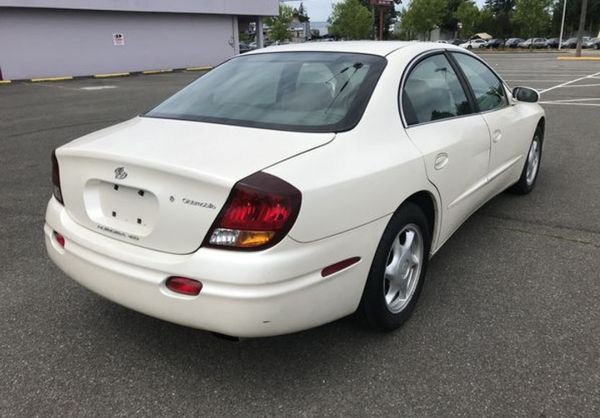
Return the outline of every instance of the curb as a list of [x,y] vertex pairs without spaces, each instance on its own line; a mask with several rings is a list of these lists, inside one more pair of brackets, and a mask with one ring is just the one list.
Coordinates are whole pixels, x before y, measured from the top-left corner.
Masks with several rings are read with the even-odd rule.
[[185,71],[209,71],[214,67],[210,66],[204,66],[202,67],[193,67],[185,68]]
[[37,78],[33,78],[29,80],[32,82],[45,82],[58,81],[71,80],[74,78],[71,76],[63,76],[61,77],[57,77]]
[[173,69],[166,69],[162,70],[147,70],[140,72],[143,74],[150,75],[148,74],[153,74],[166,73],[173,72]]
[[565,56],[560,56],[562,57],[557,57],[557,60],[572,61],[600,61],[600,56],[596,57],[588,56],[577,57]]
[[99,79],[118,77],[124,77],[132,75],[148,75],[169,73],[178,72],[207,71],[209,71],[214,67],[210,66],[201,66],[199,67],[192,67],[173,69],[147,70],[132,72],[109,73],[103,74],[98,74],[86,76],[69,76],[51,77],[37,78],[13,80],[0,80],[0,85],[6,84],[10,84],[13,82],[31,82],[35,83],[42,82],[49,82],[73,80],[94,78]]
[[120,77],[128,76],[131,74],[128,72],[123,72],[121,73],[115,73],[101,74],[97,74],[92,77],[96,78],[101,78]]

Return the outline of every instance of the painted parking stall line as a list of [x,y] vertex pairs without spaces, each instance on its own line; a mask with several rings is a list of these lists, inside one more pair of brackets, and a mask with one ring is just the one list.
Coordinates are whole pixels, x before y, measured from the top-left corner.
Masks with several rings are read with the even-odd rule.
[[555,86],[548,88],[539,92],[542,94],[559,88],[564,87],[582,80],[584,80],[588,78],[596,77],[596,76],[600,75],[600,72],[588,75],[559,84]]

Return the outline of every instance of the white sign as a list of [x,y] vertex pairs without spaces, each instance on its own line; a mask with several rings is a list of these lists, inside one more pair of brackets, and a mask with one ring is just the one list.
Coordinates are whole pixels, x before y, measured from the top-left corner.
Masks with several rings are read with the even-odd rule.
[[125,43],[125,39],[124,34],[120,33],[114,33],[113,36],[113,42],[115,46],[123,46]]

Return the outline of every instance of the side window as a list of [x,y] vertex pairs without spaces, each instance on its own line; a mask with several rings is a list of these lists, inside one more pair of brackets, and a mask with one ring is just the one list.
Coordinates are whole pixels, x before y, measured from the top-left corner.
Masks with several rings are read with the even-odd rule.
[[457,53],[453,53],[453,57],[455,58],[465,75],[474,93],[477,102],[481,111],[489,111],[506,105],[507,101],[502,83],[494,73],[482,63],[476,59],[465,54]]
[[452,67],[444,55],[440,54],[426,58],[414,67],[405,82],[401,96],[403,113],[408,125],[412,125],[471,113],[470,104],[459,80]]

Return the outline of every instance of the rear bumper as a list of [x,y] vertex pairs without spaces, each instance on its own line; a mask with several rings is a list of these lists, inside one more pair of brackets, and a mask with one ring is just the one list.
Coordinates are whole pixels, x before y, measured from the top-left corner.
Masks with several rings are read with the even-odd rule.
[[[69,276],[88,289],[117,303],[148,315],[183,325],[240,337],[257,337],[288,333],[317,326],[345,316],[356,311],[375,250],[389,218],[384,218],[345,233],[311,243],[299,243],[287,238],[276,246],[263,252],[247,253],[203,248],[190,255],[174,255],[138,247],[109,238],[82,227],[72,220],[62,205],[51,198],[46,215],[45,240],[48,253],[53,262]],[[175,294],[165,287],[165,280],[171,276],[184,276],[199,280],[204,284],[200,295],[191,297]],[[321,277],[322,268],[339,261],[356,256],[361,257],[361,262],[325,278]],[[66,238],[65,248],[61,247],[52,235],[55,230]]]

